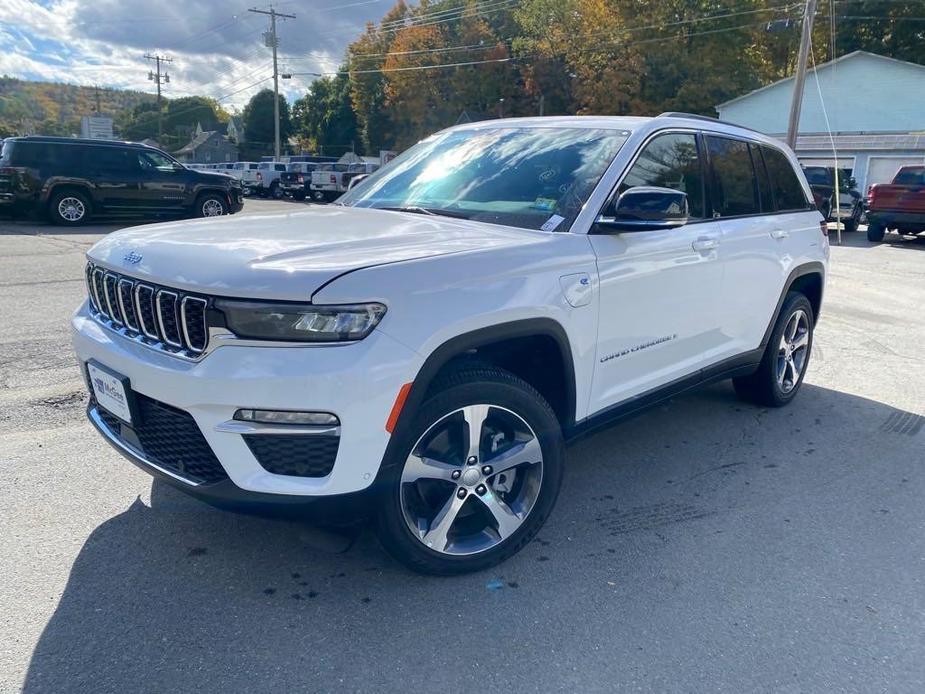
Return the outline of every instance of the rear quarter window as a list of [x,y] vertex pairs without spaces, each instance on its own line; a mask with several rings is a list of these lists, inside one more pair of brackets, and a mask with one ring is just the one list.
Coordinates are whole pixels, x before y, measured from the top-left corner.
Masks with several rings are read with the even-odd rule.
[[770,181],[772,197],[776,211],[796,211],[810,209],[810,204],[802,185],[791,161],[781,150],[765,145],[760,146]]

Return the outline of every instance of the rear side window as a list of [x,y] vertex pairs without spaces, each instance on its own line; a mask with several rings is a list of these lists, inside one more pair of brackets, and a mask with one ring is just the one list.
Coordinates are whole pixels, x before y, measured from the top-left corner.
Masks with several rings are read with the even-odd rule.
[[654,138],[644,148],[621,182],[618,193],[637,186],[653,186],[669,188],[688,194],[689,214],[692,219],[704,219],[704,177],[696,136],[689,133],[668,133]]
[[706,137],[713,173],[713,209],[722,217],[740,216],[760,213],[757,181],[749,150],[749,144],[743,141],[709,135]]
[[894,183],[898,185],[925,185],[925,168],[902,168],[895,177]]
[[284,164],[275,164],[274,167],[275,171],[282,172],[286,171],[286,165]]
[[104,171],[116,173],[126,173],[135,170],[137,161],[134,155],[127,150],[114,147],[93,147],[91,154],[91,158],[94,168]]
[[810,207],[801,183],[788,157],[778,149],[762,144],[761,149],[769,177],[774,207],[778,211],[791,211],[804,210]]

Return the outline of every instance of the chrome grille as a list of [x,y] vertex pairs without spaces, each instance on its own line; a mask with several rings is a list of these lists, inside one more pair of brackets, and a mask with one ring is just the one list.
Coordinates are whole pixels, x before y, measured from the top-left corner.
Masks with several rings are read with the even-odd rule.
[[207,320],[208,298],[149,284],[88,264],[86,277],[90,308],[96,319],[121,333],[172,353],[193,356],[203,353],[208,346],[209,332]]

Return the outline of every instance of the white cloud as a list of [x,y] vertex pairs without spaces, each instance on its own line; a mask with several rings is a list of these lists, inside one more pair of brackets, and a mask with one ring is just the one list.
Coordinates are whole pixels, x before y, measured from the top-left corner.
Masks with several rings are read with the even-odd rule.
[[[146,51],[169,55],[174,61],[166,66],[171,78],[164,91],[168,97],[195,94],[226,98],[224,105],[241,107],[258,90],[272,83],[246,87],[272,74],[270,50],[263,45],[262,35],[268,25],[268,17],[247,12],[247,6],[232,6],[221,0],[189,0],[179,4],[153,3],[143,0],[3,0],[0,4],[0,72],[14,77],[154,91],[147,73],[154,65],[143,58]],[[332,3],[319,9],[292,0],[275,4],[276,10],[297,15],[297,19],[278,22],[281,71],[326,73],[336,71],[348,43],[359,35],[367,21],[377,21],[391,6],[394,0],[353,0],[336,7]],[[281,82],[281,90],[291,97],[302,95],[314,77],[302,76]]]

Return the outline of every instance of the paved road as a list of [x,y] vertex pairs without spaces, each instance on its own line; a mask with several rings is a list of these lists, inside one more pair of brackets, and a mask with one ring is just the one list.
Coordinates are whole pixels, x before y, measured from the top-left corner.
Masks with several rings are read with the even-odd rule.
[[[111,227],[69,233],[53,227],[0,222],[0,690],[33,692],[430,691],[786,691],[925,692],[925,409],[925,240],[871,246],[854,234],[833,251],[833,268],[813,361],[802,394],[790,408],[772,411],[739,404],[726,383],[686,396],[569,447],[569,471],[557,509],[535,543],[501,568],[448,580],[411,575],[392,562],[366,533],[350,542],[294,524],[236,516],[210,509],[152,481],[105,446],[83,420],[84,394],[67,339],[67,316],[82,297],[83,251]],[[248,202],[246,213],[295,209],[294,203]]]

